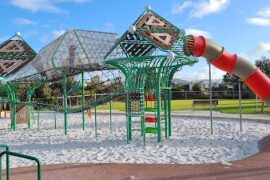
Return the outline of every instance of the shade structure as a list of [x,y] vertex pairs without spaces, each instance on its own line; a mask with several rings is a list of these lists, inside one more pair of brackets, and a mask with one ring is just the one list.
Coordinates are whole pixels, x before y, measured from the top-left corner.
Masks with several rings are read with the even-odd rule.
[[62,73],[62,69],[67,69],[67,76],[73,75],[79,73],[83,71],[92,71],[106,69],[103,62],[105,56],[114,45],[118,38],[117,34],[113,33],[101,32],[84,30],[74,29],[70,29],[61,36],[40,50],[36,57],[33,60],[33,61],[16,73],[11,77],[6,79],[5,82],[15,81],[24,82],[35,82],[33,81],[46,82],[53,81],[61,79]]

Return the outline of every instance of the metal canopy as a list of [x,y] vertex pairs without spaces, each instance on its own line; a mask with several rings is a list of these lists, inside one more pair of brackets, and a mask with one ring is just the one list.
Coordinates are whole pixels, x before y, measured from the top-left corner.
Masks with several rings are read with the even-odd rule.
[[22,81],[27,82],[40,81],[45,82],[57,80],[61,79],[62,73],[62,69],[67,69],[67,76],[73,75],[85,71],[90,71],[106,69],[103,62],[105,56],[113,46],[117,40],[117,34],[113,33],[91,31],[75,29],[71,29],[58,38],[40,50],[36,57],[33,59],[34,60],[11,77],[6,79],[5,82],[16,81]]

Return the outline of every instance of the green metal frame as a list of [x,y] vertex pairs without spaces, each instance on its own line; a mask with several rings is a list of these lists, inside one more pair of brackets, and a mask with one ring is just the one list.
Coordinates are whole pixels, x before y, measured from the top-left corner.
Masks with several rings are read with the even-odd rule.
[[[137,123],[133,118],[141,117],[141,134],[145,143],[146,137],[145,139],[146,133],[156,133],[158,142],[162,141],[162,133],[165,129],[165,137],[167,138],[171,136],[171,92],[172,78],[176,72],[186,65],[191,65],[199,61],[198,59],[184,54],[183,47],[186,41],[185,40],[185,32],[182,30],[174,26],[160,16],[150,10],[146,10],[133,24],[135,27],[145,14],[152,14],[174,27],[174,29],[163,29],[163,27],[159,27],[137,28],[135,32],[131,33],[127,31],[123,35],[106,56],[106,64],[118,69],[124,74],[125,78],[126,108],[127,142],[132,141],[132,131],[137,130],[132,128],[132,124]],[[170,49],[164,49],[151,41],[140,32],[178,33],[178,36]],[[148,126],[145,120],[146,116],[145,112],[150,110],[146,107],[145,98],[145,92],[150,90],[154,92],[156,99],[156,104],[154,108],[150,108],[153,113],[154,110],[157,121],[154,126],[150,127]],[[139,52],[138,47],[143,44],[149,49],[154,47],[154,51],[149,51],[148,55],[141,56],[140,53],[133,53],[137,56],[132,56],[130,48],[135,48],[132,50]],[[140,110],[136,112],[132,112],[132,104],[140,102]],[[166,55],[169,52],[173,52],[175,56],[174,59],[168,59]],[[139,93],[140,95],[134,99],[134,93]],[[141,49],[142,54],[146,49]],[[137,44],[137,47],[132,46],[133,44]],[[163,124],[162,117],[164,115],[164,122]],[[128,50],[124,48],[126,44]],[[162,107],[162,100],[164,105]]]
[[[160,55],[158,56],[131,57],[114,59],[105,61],[107,62],[105,63],[119,69],[125,76],[126,109],[127,127],[127,143],[132,139],[132,124],[135,123],[132,119],[139,116],[142,122],[141,129],[144,142],[145,144],[145,137],[147,132],[147,128],[152,129],[147,127],[145,120],[145,106],[144,91],[152,89],[156,92],[157,101],[156,112],[156,116],[158,120],[156,129],[157,137],[157,141],[161,142],[162,138],[162,134],[163,128],[165,131],[165,136],[166,138],[171,136],[171,94],[170,96],[171,88],[171,84],[173,76],[182,66],[186,65],[190,65],[195,63],[199,60],[184,56],[176,56],[174,60],[170,60],[165,56]],[[140,112],[132,112],[130,107],[133,102],[132,95],[135,91],[140,93],[140,102],[142,102]],[[165,117],[164,128],[162,125],[161,119],[163,112]],[[161,102],[163,98],[166,105],[161,110]],[[162,96],[161,92],[165,91],[165,95]]]
[[[34,161],[37,163],[37,179],[40,180],[42,179],[42,173],[41,164],[38,158],[31,156],[23,154],[13,152],[9,151],[5,151],[0,153],[0,180],[2,180],[2,158],[5,154],[7,157],[12,156],[13,156],[26,159]],[[9,171],[5,171],[7,172],[6,177],[7,180],[11,179],[10,178],[10,174]],[[10,165],[9,159],[10,158],[6,159],[7,170],[8,168],[9,170],[9,163]]]
[[40,83],[34,83],[27,91],[27,102],[29,102],[28,106],[29,114],[28,128],[31,128],[32,126],[32,118],[33,110],[33,106],[31,102],[32,97],[36,89],[40,87],[41,86],[43,85]]
[[7,83],[5,87],[6,87],[8,93],[8,97],[11,105],[11,126],[12,130],[14,130],[15,131],[17,127],[16,118],[16,104],[17,102],[16,91],[13,84],[11,83]]
[[[9,166],[9,157],[6,153],[6,174],[7,180],[9,180],[10,169]],[[9,152],[9,146],[5,144],[0,144],[1,149],[2,148],[5,148],[5,151],[8,152]],[[2,169],[0,166],[0,180],[1,180],[2,176]],[[0,159],[1,161],[1,157]]]
[[63,70],[63,102],[64,110],[63,108],[64,112],[64,131],[66,136],[67,134],[67,112],[68,114],[67,105],[67,74],[66,76],[67,72],[66,71],[68,70],[64,69]]
[[84,88],[84,74],[82,71],[81,75],[82,89],[81,88],[82,93],[81,91],[82,95],[82,127],[84,131],[85,129],[85,109],[84,111],[85,103],[85,96],[84,91],[85,93]]

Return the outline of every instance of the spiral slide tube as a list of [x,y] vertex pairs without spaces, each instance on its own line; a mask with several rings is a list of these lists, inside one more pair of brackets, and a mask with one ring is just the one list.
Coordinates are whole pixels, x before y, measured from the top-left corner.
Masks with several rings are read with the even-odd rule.
[[197,57],[201,56],[207,59],[211,64],[220,69],[227,72],[235,75],[242,79],[249,88],[261,99],[270,107],[270,79],[258,68],[247,60],[241,57],[239,57],[235,54],[230,54],[229,52],[225,51],[224,47],[220,46],[214,42],[202,36],[194,37],[196,36],[186,36],[186,40],[185,53],[188,55],[192,55]]

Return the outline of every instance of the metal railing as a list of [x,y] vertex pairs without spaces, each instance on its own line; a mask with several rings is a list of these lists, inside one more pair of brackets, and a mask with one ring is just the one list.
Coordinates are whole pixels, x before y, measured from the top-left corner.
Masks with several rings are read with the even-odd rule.
[[6,151],[0,153],[0,180],[2,180],[2,158],[5,154],[6,156],[6,180],[9,180],[10,178],[10,173],[9,168],[10,170],[9,164],[10,164],[9,160],[10,160],[9,156],[13,156],[30,160],[35,161],[37,164],[37,179],[40,180],[42,179],[41,168],[41,164],[38,158],[31,156],[23,154],[13,152],[9,151],[9,147],[7,145],[3,144],[1,144],[0,147],[2,147],[6,149]]
[[[9,167],[9,157],[10,156],[6,155],[6,175],[8,180],[9,180],[8,174],[10,174]],[[5,148],[5,152],[9,152],[9,148],[8,145],[4,144],[0,144],[1,149],[2,148]],[[2,167],[0,167],[0,180],[2,180]],[[1,157],[0,160],[1,161]],[[1,162],[0,163],[1,165]]]

